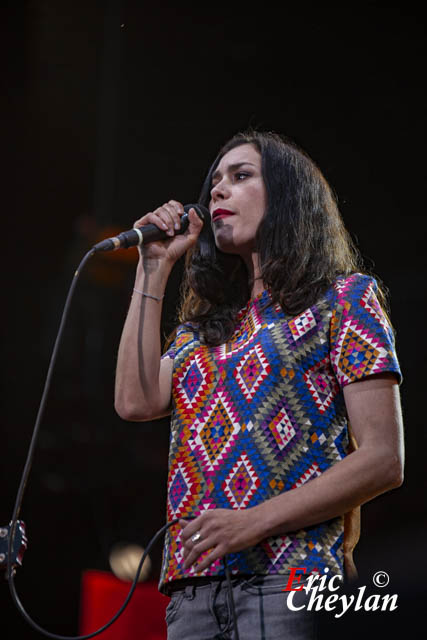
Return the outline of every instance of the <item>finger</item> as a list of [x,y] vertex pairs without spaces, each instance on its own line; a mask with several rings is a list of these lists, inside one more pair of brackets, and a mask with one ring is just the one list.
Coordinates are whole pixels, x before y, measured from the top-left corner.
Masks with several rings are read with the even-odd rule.
[[169,216],[174,229],[179,230],[181,226],[181,216],[184,212],[183,206],[181,208],[177,205],[172,204],[172,202],[163,204],[163,208]]
[[[175,223],[174,219],[173,214],[170,209],[167,205],[166,203],[155,210],[154,213],[158,220],[161,220],[163,229],[166,229],[166,233],[172,237],[175,233]],[[153,224],[156,224],[155,220]]]
[[181,528],[181,535],[184,530],[190,523],[191,522],[190,520],[186,520],[182,518],[180,518],[178,523]]
[[173,224],[168,216],[163,213],[156,210],[153,214],[152,219],[151,217],[150,223],[154,224],[165,231],[169,235],[174,236]]
[[189,226],[188,231],[189,234],[198,236],[201,231],[203,227],[203,221],[202,221],[194,208],[191,208],[188,213]]
[[135,228],[145,225],[143,224],[147,224],[148,220],[153,214],[152,212],[149,212],[143,216],[135,221],[133,225],[133,228]]
[[189,522],[187,522],[180,520],[183,524],[180,526],[183,526],[181,534],[183,545],[192,537],[195,533],[200,531],[202,524],[201,517],[203,516],[198,516],[198,517]]
[[180,202],[172,199],[167,202],[176,208],[175,209],[179,212],[183,213],[184,211],[184,205]]
[[170,200],[167,204],[174,208],[173,209],[177,216],[177,219],[178,225],[177,229],[179,229],[181,225],[181,218],[184,213],[185,213],[184,206],[182,203],[175,200]]
[[168,229],[168,225],[164,221],[158,213],[158,209],[154,212],[150,212],[134,222],[133,228],[138,228],[150,224],[154,224],[160,228],[166,231]]
[[207,551],[213,548],[214,544],[212,540],[206,539],[199,542],[191,547],[187,547],[184,551],[184,570],[195,564],[200,556]]
[[199,554],[207,549],[211,548],[214,544],[213,538],[206,537],[206,538],[202,536],[193,542],[193,537],[190,537],[186,542],[182,544],[183,551],[183,555],[186,557],[190,556],[195,549]]
[[139,227],[150,224],[153,224],[165,231],[168,235],[173,236],[175,233],[175,221],[179,221],[179,217],[173,208],[169,207],[167,203],[150,212],[135,222],[134,227]]
[[225,553],[220,551],[218,547],[216,547],[199,563],[194,564],[193,567],[194,571],[197,573],[204,571],[206,569],[214,562],[225,555]]

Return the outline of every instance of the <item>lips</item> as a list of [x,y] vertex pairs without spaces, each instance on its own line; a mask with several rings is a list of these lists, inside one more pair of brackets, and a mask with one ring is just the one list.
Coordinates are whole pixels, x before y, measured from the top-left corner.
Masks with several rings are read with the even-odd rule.
[[233,212],[229,210],[219,208],[215,210],[214,209],[212,216],[212,222],[214,222],[220,219],[230,216],[234,215],[234,212]]

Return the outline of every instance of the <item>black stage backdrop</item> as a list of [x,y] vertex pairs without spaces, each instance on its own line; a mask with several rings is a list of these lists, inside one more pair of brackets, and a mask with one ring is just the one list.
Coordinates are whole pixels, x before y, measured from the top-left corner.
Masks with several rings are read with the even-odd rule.
[[[388,6],[372,3],[331,7],[268,4],[177,6],[165,3],[36,0],[3,5],[3,207],[3,386],[0,525],[9,521],[67,288],[79,260],[95,240],[131,227],[136,218],[172,197],[187,203],[196,200],[205,172],[219,146],[235,132],[248,126],[278,131],[296,140],[317,161],[336,191],[344,218],[369,265],[388,286],[404,380],[401,390],[406,429],[407,468],[404,486],[363,506],[362,537],[355,554],[362,582],[369,585],[376,570],[390,573],[390,593],[399,593],[399,608],[394,612],[347,614],[337,621],[325,615],[324,630],[330,638],[386,635],[395,639],[422,616],[426,535],[423,391],[425,274],[424,120],[425,22],[411,5]],[[124,540],[145,544],[164,522],[168,437],[168,420],[140,425],[122,422],[113,410],[114,367],[120,333],[130,295],[135,253],[94,257],[82,276],[67,329],[21,515],[27,524],[30,545],[16,579],[17,588],[30,615],[53,632],[77,634],[80,576],[84,568],[108,569],[108,553],[114,543]],[[5,580],[1,584],[2,637],[39,638],[14,610]],[[165,334],[172,328],[181,270],[179,264],[170,282],[164,317]],[[155,576],[159,574],[160,545],[152,555]]]

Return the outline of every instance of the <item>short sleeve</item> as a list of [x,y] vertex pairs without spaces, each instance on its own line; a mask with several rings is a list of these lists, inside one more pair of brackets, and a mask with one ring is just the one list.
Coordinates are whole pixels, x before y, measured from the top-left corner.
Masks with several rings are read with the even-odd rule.
[[331,315],[330,336],[330,357],[332,366],[339,384],[343,387],[350,383],[378,373],[391,372],[395,374],[399,385],[402,380],[402,376],[396,352],[393,330],[380,304],[377,296],[378,286],[376,280],[369,276],[357,273],[345,278],[341,278],[334,283],[334,302]]
[[174,359],[182,348],[190,342],[194,340],[195,329],[190,323],[186,323],[178,326],[174,340],[170,343],[167,349],[161,358],[162,360],[166,358]]
[[176,354],[176,351],[173,345],[174,345],[174,342],[170,344],[168,349],[166,352],[162,354],[161,359],[162,360],[167,358],[174,359]]

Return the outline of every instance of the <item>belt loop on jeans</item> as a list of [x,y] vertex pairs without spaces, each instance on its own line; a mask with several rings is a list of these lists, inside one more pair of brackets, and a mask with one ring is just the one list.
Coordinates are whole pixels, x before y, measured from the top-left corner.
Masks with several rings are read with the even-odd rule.
[[195,595],[195,589],[196,589],[195,585],[186,585],[184,591],[184,597],[189,600],[190,600],[194,599]]

